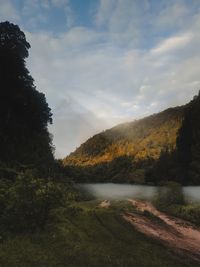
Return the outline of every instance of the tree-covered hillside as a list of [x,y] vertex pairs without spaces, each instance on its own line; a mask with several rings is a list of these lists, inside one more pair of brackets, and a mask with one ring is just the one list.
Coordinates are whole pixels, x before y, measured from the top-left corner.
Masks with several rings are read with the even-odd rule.
[[144,182],[144,171],[151,167],[153,163],[157,160],[164,151],[173,151],[176,147],[176,143],[177,133],[182,123],[185,106],[170,108],[164,111],[133,122],[125,123],[119,125],[94,136],[81,145],[78,149],[63,160],[64,165],[68,167],[68,171],[79,181],[104,181],[127,182]]
[[171,150],[175,148],[177,133],[182,121],[184,106],[181,107],[171,108],[157,114],[138,120],[128,123],[124,123],[96,135],[89,139],[76,150],[63,160],[65,164],[80,165],[93,165],[105,161],[111,161],[115,158],[124,155],[133,157],[136,160],[151,158],[158,158],[162,150],[167,148]]
[[187,104],[183,106],[168,109],[159,113],[133,122],[121,124],[111,129],[96,135],[89,139],[76,150],[63,160],[64,165],[68,172],[76,181],[83,182],[115,182],[148,183],[159,184],[174,181],[187,185],[191,184],[200,185],[200,137],[200,93]]

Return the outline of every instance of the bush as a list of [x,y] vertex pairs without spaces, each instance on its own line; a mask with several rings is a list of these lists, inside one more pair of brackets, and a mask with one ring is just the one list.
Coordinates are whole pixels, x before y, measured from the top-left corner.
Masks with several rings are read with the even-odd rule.
[[154,203],[159,209],[164,210],[168,208],[173,205],[184,205],[185,203],[185,201],[183,191],[181,185],[175,182],[169,182],[165,185],[167,186],[158,187],[157,192],[157,194]]
[[189,221],[198,226],[200,226],[200,205],[198,204],[190,204],[186,205],[174,205],[169,208],[168,211],[171,215],[182,218],[183,219]]
[[53,209],[63,204],[65,197],[65,193],[64,189],[61,184],[52,181],[47,179],[43,179],[35,178],[32,171],[27,171],[19,175],[14,183],[10,184],[6,182],[1,181],[0,199],[1,214],[0,219],[0,228],[1,232],[33,232],[44,227],[48,219],[49,214],[51,209]]

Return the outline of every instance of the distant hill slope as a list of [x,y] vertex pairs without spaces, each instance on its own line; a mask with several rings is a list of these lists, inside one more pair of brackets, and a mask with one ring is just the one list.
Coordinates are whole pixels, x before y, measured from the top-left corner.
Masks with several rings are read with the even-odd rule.
[[175,181],[185,185],[200,185],[200,91],[190,102],[185,105],[168,109],[156,114],[128,123],[124,123],[96,135],[89,139],[63,160],[63,163],[67,174],[77,182],[103,182],[130,183],[163,184],[169,181]]
[[158,159],[162,151],[167,149],[171,151],[175,148],[176,142],[177,132],[181,125],[183,117],[185,106],[179,106],[181,107],[170,108],[159,113],[131,122],[121,124],[98,134],[90,138],[72,153],[63,160],[64,165],[77,166],[87,166],[96,165],[101,163],[110,162],[119,157],[126,156],[130,158],[135,162],[143,161],[149,159]]

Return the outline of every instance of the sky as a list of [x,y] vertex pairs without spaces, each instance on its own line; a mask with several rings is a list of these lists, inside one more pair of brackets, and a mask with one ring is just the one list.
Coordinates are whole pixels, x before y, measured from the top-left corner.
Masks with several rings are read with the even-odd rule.
[[0,21],[6,20],[19,25],[24,32],[31,47],[27,61],[27,67],[34,79],[38,91],[44,92],[53,114],[53,124],[48,129],[53,135],[53,143],[55,147],[55,157],[63,158],[94,134],[120,123],[134,120],[160,111],[170,107],[184,104],[193,98],[200,88],[200,0],[195,0],[0,0]]

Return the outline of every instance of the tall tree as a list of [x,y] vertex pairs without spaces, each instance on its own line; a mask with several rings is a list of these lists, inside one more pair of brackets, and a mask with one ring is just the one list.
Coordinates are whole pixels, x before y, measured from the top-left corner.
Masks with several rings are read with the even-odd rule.
[[26,39],[25,35],[18,26],[6,21],[1,23],[0,24],[0,161],[4,162],[29,164],[40,165],[49,162],[53,160],[53,155],[52,151],[51,138],[47,127],[49,123],[52,123],[52,113],[46,101],[44,94],[37,91],[34,85],[34,81],[26,67],[25,59],[28,57],[28,50],[30,46]]
[[182,126],[179,131],[179,134],[177,140],[177,149],[181,172],[181,175],[184,183],[200,184],[200,92],[199,95],[194,97],[194,99],[189,103],[185,112],[184,120],[183,121]]

